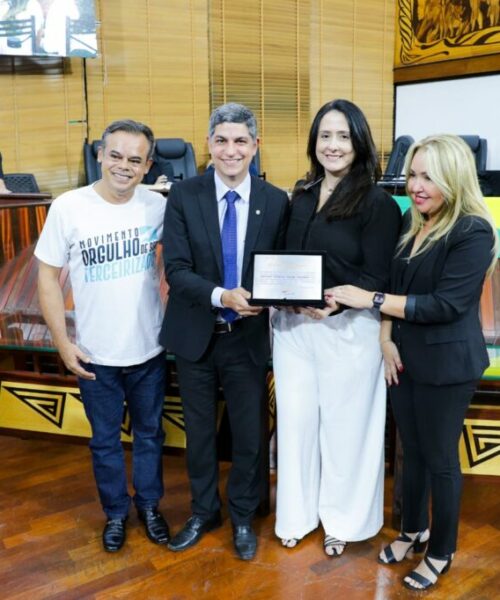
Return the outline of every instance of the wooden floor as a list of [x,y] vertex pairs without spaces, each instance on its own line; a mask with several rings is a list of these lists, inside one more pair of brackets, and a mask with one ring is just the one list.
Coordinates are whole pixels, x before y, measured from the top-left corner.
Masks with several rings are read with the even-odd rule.
[[[323,554],[321,533],[317,531],[308,536],[295,550],[283,550],[273,534],[273,515],[255,521],[260,541],[257,556],[253,562],[242,562],[233,557],[230,522],[226,519],[222,528],[205,536],[197,547],[177,555],[148,541],[134,512],[130,514],[127,543],[119,554],[107,554],[102,550],[100,537],[104,521],[95,491],[87,446],[44,440],[24,440],[0,435],[0,598],[30,600],[49,599],[154,599],[281,600],[338,598],[351,600],[415,598],[422,595],[402,588],[401,578],[416,561],[412,559],[394,567],[379,565],[376,560],[377,552],[396,533],[387,527],[373,540],[350,544],[342,557],[330,560]],[[480,600],[500,598],[500,483],[494,480],[466,478],[458,552],[452,570],[441,579],[436,590],[427,594],[427,598]],[[166,495],[161,506],[173,530],[177,531],[189,514],[189,496],[183,456],[164,456]],[[386,508],[391,505],[391,480],[386,480]],[[224,463],[221,467],[224,480],[229,466]],[[384,521],[391,523],[388,507]]]

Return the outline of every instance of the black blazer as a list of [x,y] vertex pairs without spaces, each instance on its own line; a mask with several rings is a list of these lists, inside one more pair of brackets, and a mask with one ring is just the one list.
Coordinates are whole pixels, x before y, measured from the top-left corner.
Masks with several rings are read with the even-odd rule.
[[[198,360],[206,350],[213,334],[217,312],[211,305],[211,295],[214,288],[223,285],[223,265],[221,239],[213,171],[202,175],[188,179],[172,186],[168,197],[163,234],[163,251],[166,276],[170,289],[166,312],[160,336],[160,343],[175,354],[192,361]],[[250,291],[252,275],[250,256],[252,250],[271,250],[283,247],[288,213],[288,198],[285,192],[258,178],[252,176],[247,230],[245,241],[241,285]],[[269,324],[268,310],[256,316],[244,318],[241,324],[251,357],[255,364],[264,364],[270,358]]]
[[[484,278],[492,257],[493,235],[490,225],[480,217],[461,217],[450,233],[422,254],[408,260],[413,239],[393,261],[391,275],[391,290],[394,294],[407,295],[404,320],[393,318],[392,336],[400,350],[403,367],[417,383],[439,385],[454,384],[479,379],[489,363],[488,356],[479,318],[479,304]],[[403,232],[409,227],[409,212],[405,215]]]

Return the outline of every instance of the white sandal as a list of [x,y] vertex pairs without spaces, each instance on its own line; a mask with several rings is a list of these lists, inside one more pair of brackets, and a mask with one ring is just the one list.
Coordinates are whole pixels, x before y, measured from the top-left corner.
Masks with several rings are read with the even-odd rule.
[[286,539],[282,538],[281,541],[283,547],[290,548],[290,549],[296,547],[300,541],[300,540],[296,538],[292,538]]
[[344,551],[346,547],[347,542],[338,539],[333,536],[326,534],[324,540],[324,549],[326,554],[331,557],[337,557],[341,555]]

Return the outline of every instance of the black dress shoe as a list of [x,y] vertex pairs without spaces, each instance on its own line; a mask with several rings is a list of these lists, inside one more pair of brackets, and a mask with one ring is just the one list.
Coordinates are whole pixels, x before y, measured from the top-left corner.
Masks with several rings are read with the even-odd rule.
[[104,528],[102,537],[104,549],[108,552],[116,552],[120,550],[125,542],[126,534],[125,527],[126,519],[119,519],[108,519]]
[[257,543],[257,538],[251,526],[247,525],[233,525],[233,541],[237,556],[243,560],[249,560],[253,559],[256,553]]
[[207,520],[194,514],[191,518],[190,517],[184,526],[171,540],[168,545],[168,548],[173,551],[182,551],[193,546],[199,542],[204,533],[208,532],[222,525],[222,521],[220,513],[218,512]]
[[144,524],[147,537],[154,543],[162,545],[166,545],[169,541],[170,537],[169,528],[167,523],[159,511],[155,508],[150,508],[146,509],[138,509],[138,517]]

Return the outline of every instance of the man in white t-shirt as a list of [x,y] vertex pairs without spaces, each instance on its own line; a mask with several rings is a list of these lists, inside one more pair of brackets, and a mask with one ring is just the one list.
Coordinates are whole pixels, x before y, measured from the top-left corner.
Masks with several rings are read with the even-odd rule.
[[[102,179],[91,185],[62,194],[53,202],[35,251],[39,264],[39,296],[41,308],[55,344],[67,368],[77,376],[84,406],[92,429],[91,448],[94,472],[100,499],[107,519],[103,534],[104,549],[110,552],[119,551],[125,540],[125,525],[131,500],[127,490],[127,476],[120,436],[125,399],[128,406],[133,433],[133,469],[134,503],[150,539],[159,545],[169,542],[169,527],[157,509],[164,492],[162,473],[162,449],[163,445],[162,412],[165,389],[165,351],[157,342],[163,314],[156,260],[156,249],[162,235],[165,198],[138,185],[149,168],[154,147],[153,133],[146,125],[130,120],[112,122],[104,132],[98,158],[102,168]],[[64,300],[59,281],[60,270],[68,263],[75,307],[76,341],[70,340],[66,329]]]

